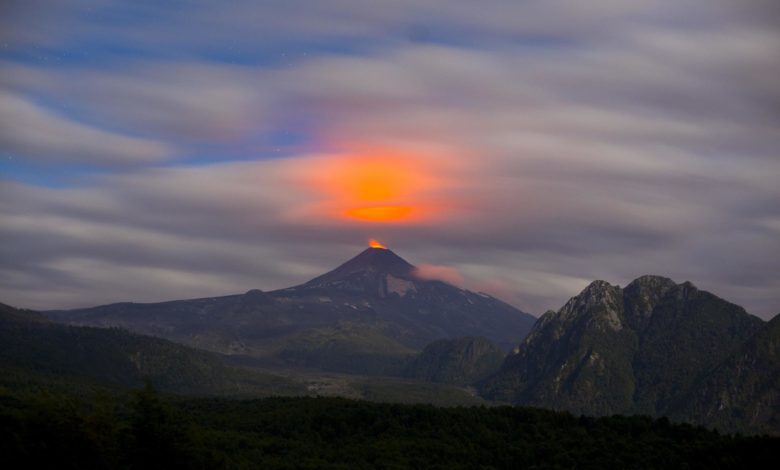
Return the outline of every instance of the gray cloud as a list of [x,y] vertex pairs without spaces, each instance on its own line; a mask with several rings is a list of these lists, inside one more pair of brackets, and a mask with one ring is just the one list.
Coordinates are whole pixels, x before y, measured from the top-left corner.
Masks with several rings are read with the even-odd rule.
[[[490,40],[527,35],[578,37],[605,33],[604,22],[624,23],[628,26],[648,18],[660,20],[676,19],[676,15],[695,12],[702,22],[711,17],[715,8],[702,10],[698,1],[681,2],[672,10],[666,2],[658,0],[632,4],[610,0],[594,0],[585,5],[575,0],[536,0],[520,3],[502,0],[487,0],[478,4],[467,0],[398,0],[367,3],[359,0],[342,0],[323,2],[296,0],[282,2],[242,0],[232,1],[228,7],[216,9],[206,0],[195,0],[174,7],[156,2],[119,2],[108,0],[76,0],[65,6],[50,0],[11,0],[4,3],[2,40],[23,44],[65,44],[96,38],[122,43],[157,45],[188,50],[216,44],[255,48],[263,47],[263,42],[295,39],[376,38],[410,39],[414,27],[450,31],[473,40],[483,37]],[[727,1],[711,1],[710,5],[729,6]]]
[[0,148],[11,154],[20,156],[27,159],[61,163],[73,163],[86,162],[101,165],[152,163],[166,159],[174,152],[171,146],[159,141],[128,136],[103,130],[76,122],[57,115],[18,96],[0,92],[0,120],[4,123],[0,129]]
[[263,87],[263,75],[254,69],[219,64],[184,62],[178,61],[173,63],[137,61],[109,69],[97,67],[33,67],[3,63],[6,75],[0,82],[8,89],[20,93],[41,95],[58,104],[90,117],[94,121],[113,128],[126,129],[149,138],[165,139],[181,142],[226,141],[268,126],[268,117],[263,114],[269,109],[269,98]]
[[[469,288],[488,290],[535,314],[557,307],[596,277],[621,284],[647,272],[691,281],[766,318],[780,311],[780,165],[776,154],[780,137],[780,62],[775,55],[780,36],[771,26],[772,5],[756,1],[730,7],[727,2],[644,2],[640,7],[610,0],[582,6],[577,2],[451,2],[446,9],[434,1],[370,3],[347,1],[257,8],[255,2],[215,11],[194,9],[170,18],[177,27],[113,28],[117,41],[160,41],[177,50],[174,56],[125,61],[119,67],[8,65],[1,82],[13,100],[24,94],[45,94],[146,143],[227,145],[296,116],[314,121],[323,155],[302,154],[286,159],[165,168],[144,168],[93,177],[69,188],[44,188],[5,180],[0,183],[1,299],[23,306],[49,308],[122,300],[150,301],[282,287],[304,281],[356,253],[369,236],[377,237],[412,262],[457,270]],[[442,182],[424,197],[445,207],[439,216],[426,223],[403,225],[367,224],[329,218],[316,211],[328,198],[306,182],[323,171],[318,161],[364,146],[412,151]],[[365,51],[309,54],[266,66],[238,66],[191,57],[186,48],[235,39],[244,48],[260,47],[261,38],[274,43],[292,38],[371,38]],[[70,146],[71,154],[103,155],[102,147],[125,148],[125,160],[137,160],[138,145],[110,143],[115,134],[91,136],[78,123],[57,121],[18,129],[4,145],[42,155],[69,148],[59,141],[35,140],[28,128],[68,126],[88,150]],[[466,38],[489,31],[467,45],[394,39],[419,21],[433,29],[444,25]],[[90,23],[78,33],[69,28],[11,34],[16,42],[72,39],[101,34],[102,25]],[[142,17],[158,13],[157,6],[133,6]],[[40,106],[30,115],[55,119]],[[21,106],[12,115],[25,117]]]

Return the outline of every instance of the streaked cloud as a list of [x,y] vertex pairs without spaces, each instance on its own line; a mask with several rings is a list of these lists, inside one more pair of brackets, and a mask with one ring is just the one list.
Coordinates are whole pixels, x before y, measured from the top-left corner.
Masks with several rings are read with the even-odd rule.
[[4,123],[0,129],[0,146],[6,152],[20,158],[43,162],[72,163],[91,163],[99,166],[106,165],[148,164],[165,160],[173,153],[173,148],[164,142],[129,136],[103,130],[65,118],[12,94],[0,93],[0,120]]
[[[356,253],[373,236],[427,271],[497,295],[535,314],[557,307],[596,277],[621,285],[646,272],[692,281],[767,318],[780,310],[779,203],[780,88],[773,77],[780,76],[780,34],[771,23],[778,13],[770,2],[652,1],[630,6],[624,2],[438,2],[238,2],[217,10],[197,1],[174,11],[154,3],[81,2],[82,16],[56,5],[36,16],[41,3],[14,3],[3,34],[13,52],[2,56],[2,154],[32,160],[104,167],[97,175],[67,174],[51,186],[30,183],[18,167],[9,167],[0,183],[1,301],[42,309],[120,300],[159,300],[283,287],[302,282]],[[414,176],[413,190],[358,201],[339,164],[354,160]],[[393,222],[342,216],[353,208],[426,207],[425,216]],[[41,167],[47,178],[61,178]]]

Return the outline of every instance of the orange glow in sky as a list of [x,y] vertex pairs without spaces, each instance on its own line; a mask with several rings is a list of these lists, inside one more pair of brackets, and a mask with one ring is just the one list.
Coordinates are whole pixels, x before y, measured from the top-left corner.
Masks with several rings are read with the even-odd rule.
[[373,206],[369,207],[360,207],[350,208],[344,211],[344,215],[348,217],[360,220],[372,222],[384,222],[401,221],[409,218],[414,213],[414,208],[409,206]]
[[372,248],[388,249],[386,247],[376,240],[374,239],[370,239],[369,242],[369,246]]
[[318,185],[329,197],[328,206],[335,216],[361,222],[376,223],[403,223],[416,221],[425,218],[433,212],[431,203],[426,199],[438,180],[422,158],[400,153],[373,151],[364,155],[358,154],[331,158],[325,161],[319,173]]

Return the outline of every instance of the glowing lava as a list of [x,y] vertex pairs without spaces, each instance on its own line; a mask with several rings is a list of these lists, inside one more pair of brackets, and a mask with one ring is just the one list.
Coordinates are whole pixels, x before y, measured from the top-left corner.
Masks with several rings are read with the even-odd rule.
[[376,240],[374,239],[370,239],[369,242],[369,247],[373,248],[386,249],[388,248],[386,247]]

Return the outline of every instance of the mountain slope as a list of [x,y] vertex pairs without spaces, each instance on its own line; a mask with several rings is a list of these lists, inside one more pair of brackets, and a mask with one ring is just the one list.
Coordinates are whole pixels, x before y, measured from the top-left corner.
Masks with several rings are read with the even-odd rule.
[[633,364],[637,383],[637,393],[635,397],[635,410],[640,413],[657,414],[666,414],[677,405],[699,376],[724,360],[751,337],[763,324],[762,320],[748,314],[740,307],[725,301],[686,282],[669,289],[655,306],[647,326],[640,330],[640,345]]
[[704,424],[728,431],[778,432],[780,428],[780,315],[777,315],[726,360],[700,380],[686,399],[672,414],[682,416],[693,415]]
[[[507,350],[531,328],[534,318],[486,294],[470,292],[440,281],[420,279],[415,275],[416,269],[389,249],[369,248],[337,268],[301,285],[272,292],[253,290],[241,295],[146,304],[122,303],[77,310],[46,312],[52,319],[76,325],[119,326],[138,333],[158,336],[207,350],[300,366],[325,368],[330,370],[366,373],[374,369],[372,360],[387,355],[391,364],[437,339],[477,335],[485,337]],[[373,359],[363,364],[352,359],[362,355]],[[323,361],[317,351],[327,351],[330,359]],[[314,350],[308,338],[316,338]]]
[[279,377],[251,372],[227,366],[211,354],[157,338],[142,336],[118,329],[64,326],[50,322],[35,313],[0,304],[0,372],[2,384],[19,386],[29,382],[61,382],[67,384],[96,384],[119,387],[140,387],[146,377],[163,391],[187,394],[305,394],[305,388],[292,381]]
[[449,383],[465,385],[474,383],[492,374],[500,368],[504,355],[500,348],[484,338],[474,337],[437,340],[429,345],[407,366],[405,374],[410,377],[435,382]]
[[568,410],[577,413],[605,415],[617,413],[641,413],[655,415],[672,415],[697,422],[706,421],[686,404],[695,384],[734,353],[762,327],[763,321],[746,313],[742,308],[696,288],[688,282],[679,285],[668,279],[656,276],[642,276],[623,289],[601,281],[595,281],[557,312],[549,312],[542,316],[517,350],[506,359],[500,371],[480,385],[484,396],[496,400]]

